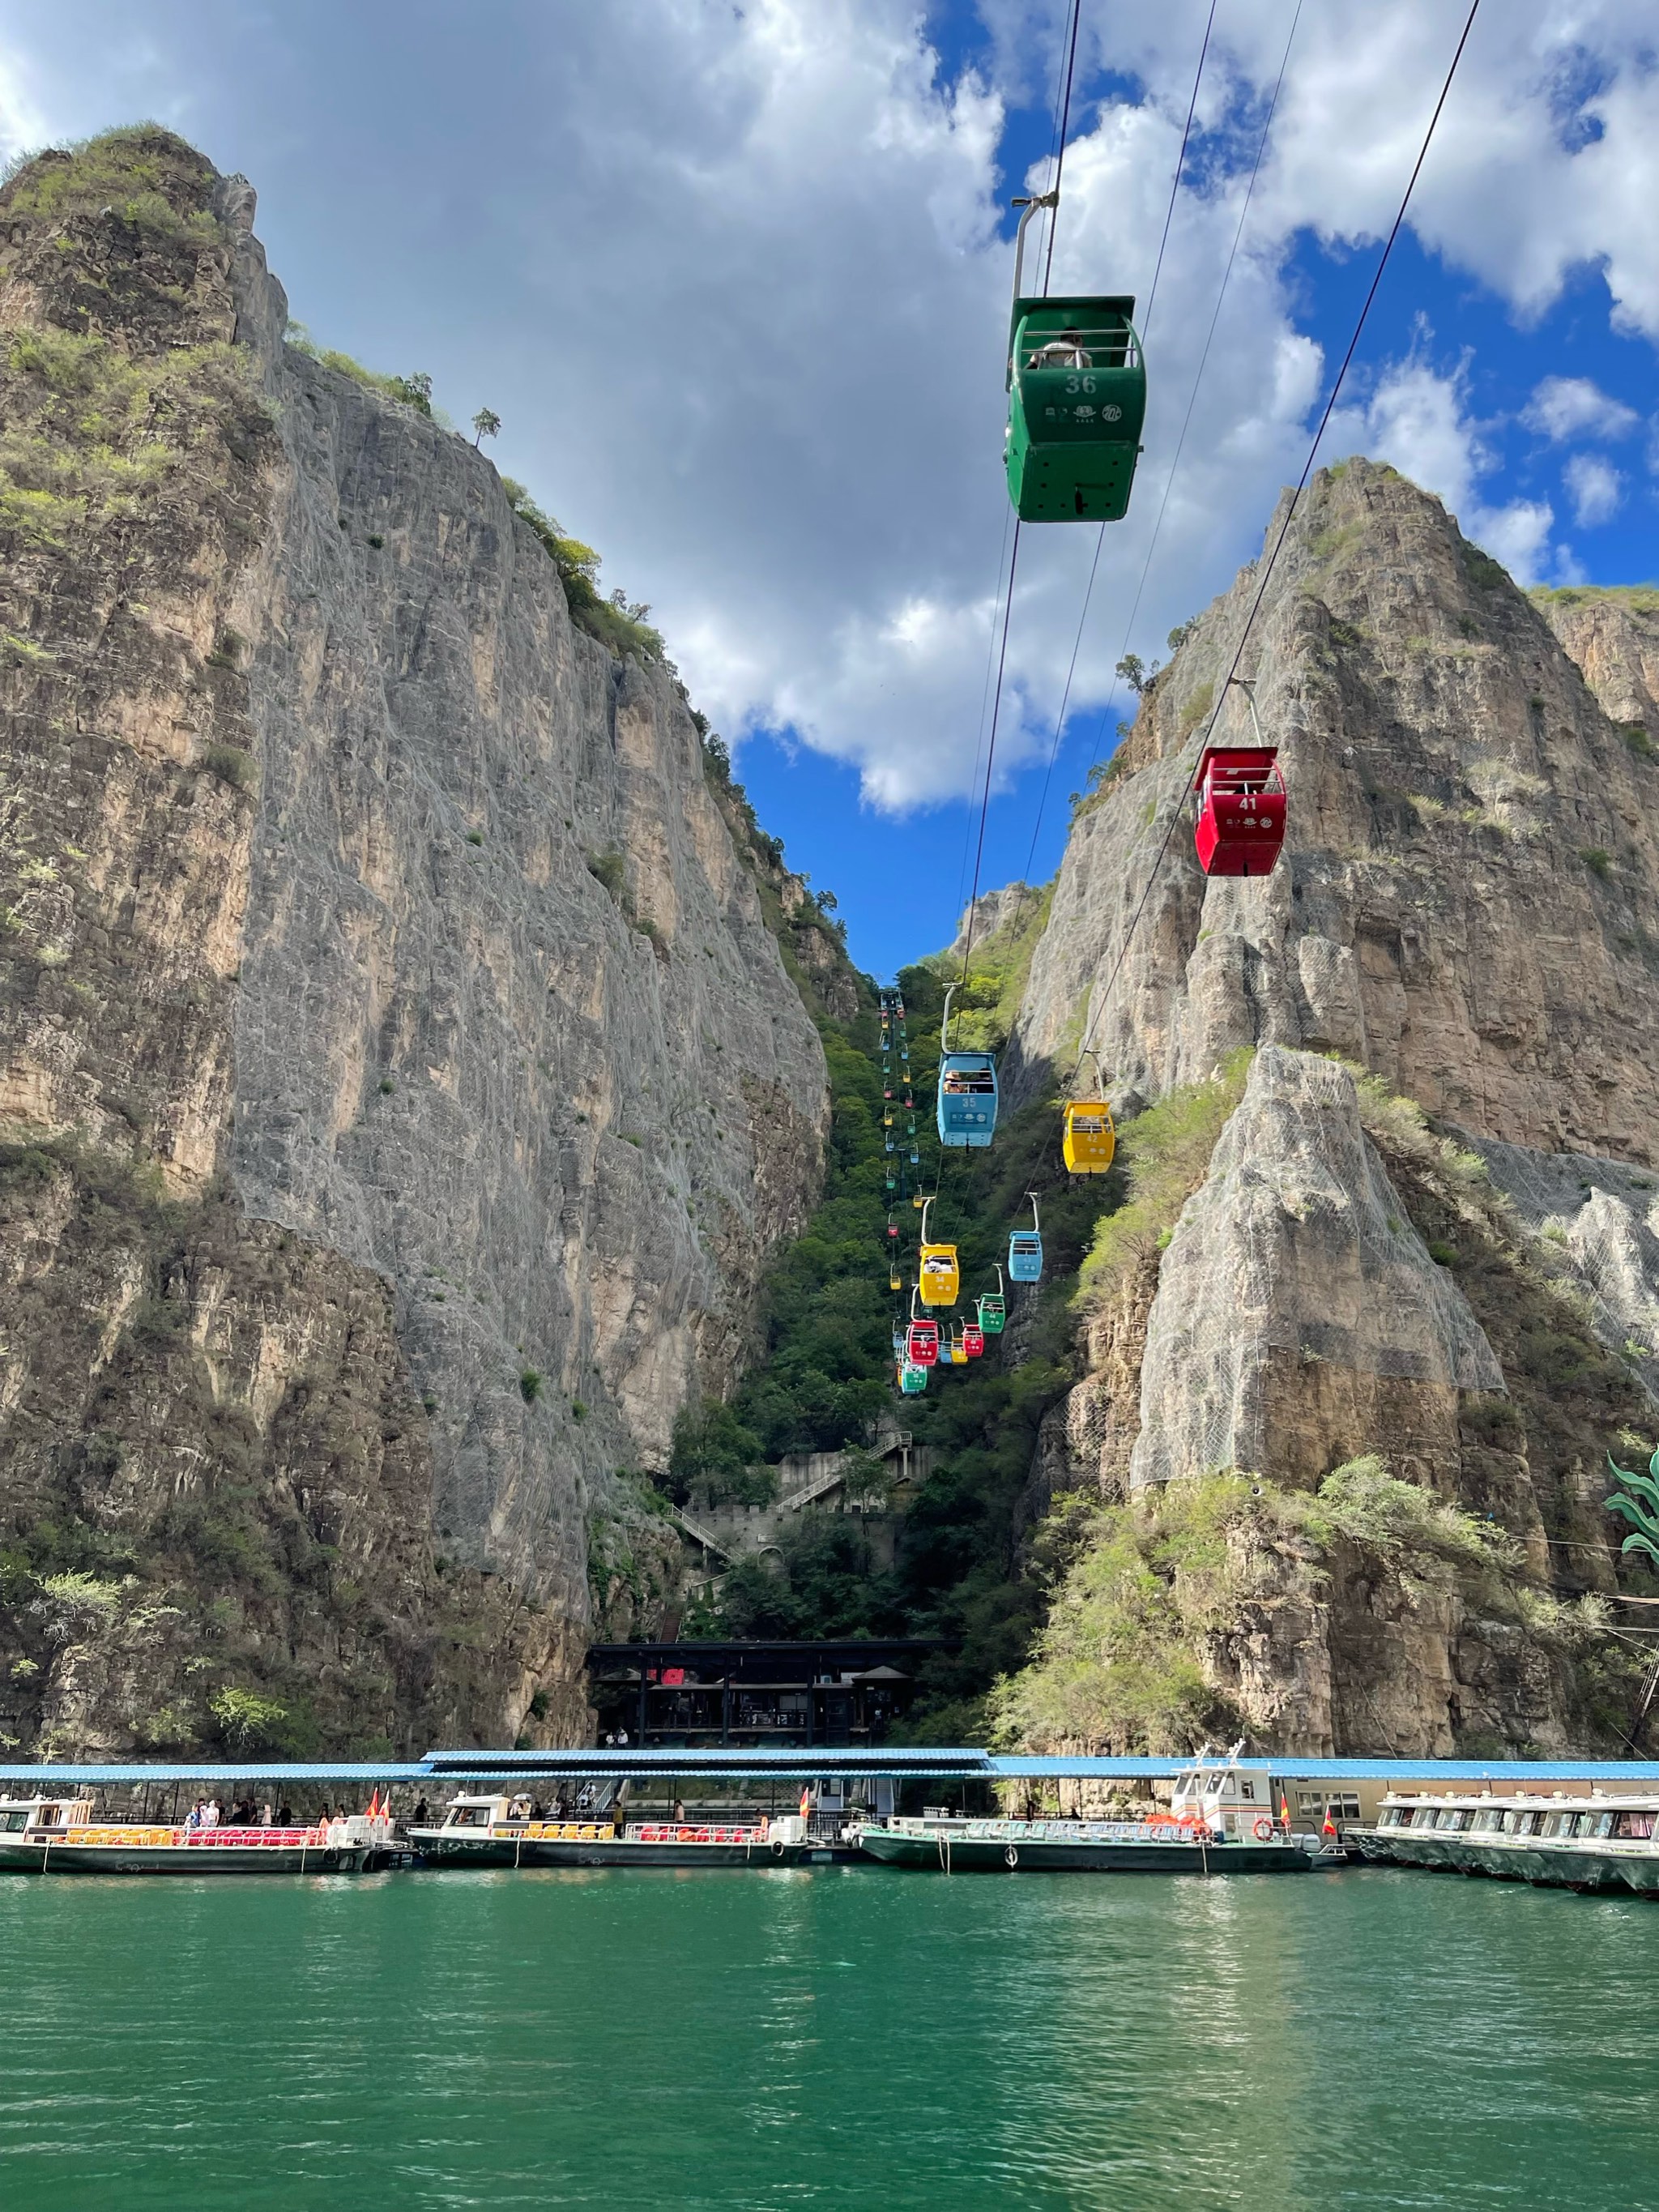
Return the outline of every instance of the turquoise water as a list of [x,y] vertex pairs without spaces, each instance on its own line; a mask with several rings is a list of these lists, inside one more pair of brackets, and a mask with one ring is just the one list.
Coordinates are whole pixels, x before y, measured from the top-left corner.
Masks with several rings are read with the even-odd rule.
[[0,1879],[0,2203],[69,2212],[117,2207],[653,2207],[653,2212],[908,2212],[908,2208],[1144,2208],[1624,2207],[1648,2202],[1655,2140],[1649,2040],[1659,1971],[1659,1912],[1651,1905],[1361,1869],[1308,1878],[955,1877],[854,1868],[797,1872],[613,1871],[209,1881]]

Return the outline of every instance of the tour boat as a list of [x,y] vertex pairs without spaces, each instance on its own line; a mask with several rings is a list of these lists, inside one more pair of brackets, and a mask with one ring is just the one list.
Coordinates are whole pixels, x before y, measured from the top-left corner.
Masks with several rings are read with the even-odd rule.
[[1258,1778],[1238,1771],[1239,1744],[1220,1759],[1202,1749],[1176,1779],[1169,1812],[1136,1819],[1019,1820],[953,1815],[939,1811],[860,1826],[854,1832],[862,1851],[884,1863],[942,1871],[1073,1871],[1219,1874],[1305,1872],[1320,1859],[1311,1838],[1294,1837],[1256,1795]]
[[559,1866],[762,1866],[807,1863],[836,1856],[830,1846],[813,1843],[805,1820],[797,1814],[719,1824],[679,1820],[617,1824],[611,1819],[537,1818],[518,1809],[520,1802],[507,1796],[459,1796],[448,1805],[441,1825],[410,1828],[410,1840],[428,1866],[514,1867]]
[[1459,1793],[1389,1792],[1373,1826],[1347,1832],[1365,1859],[1373,1863],[1442,1869],[1588,1891],[1626,1889],[1659,1894],[1659,1793],[1575,1796],[1467,1791]]
[[364,1814],[294,1826],[207,1826],[132,1821],[98,1821],[91,1800],[38,1797],[0,1800],[0,1871],[119,1875],[146,1873],[201,1875],[359,1872],[372,1865],[396,1863],[398,1855],[390,1819]]

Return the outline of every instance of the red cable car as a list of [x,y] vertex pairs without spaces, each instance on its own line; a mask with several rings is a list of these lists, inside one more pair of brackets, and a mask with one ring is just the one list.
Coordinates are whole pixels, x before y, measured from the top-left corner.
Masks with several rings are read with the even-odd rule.
[[1255,877],[1271,873],[1282,848],[1285,829],[1286,793],[1283,775],[1277,763],[1277,746],[1266,741],[1256,712],[1253,679],[1234,678],[1231,681],[1245,693],[1256,743],[1244,746],[1206,745],[1198,770],[1199,811],[1195,833],[1197,857],[1206,877]]
[[939,1329],[935,1321],[916,1319],[908,1323],[906,1339],[906,1352],[909,1364],[920,1367],[931,1367],[938,1364],[939,1351]]
[[1196,787],[1200,796],[1194,842],[1200,866],[1206,876],[1252,877],[1269,874],[1277,862],[1285,832],[1286,790],[1274,747],[1206,747],[1200,763]]
[[963,1345],[966,1355],[969,1359],[979,1358],[983,1354],[985,1347],[984,1333],[981,1328],[969,1322],[964,1326],[963,1333]]

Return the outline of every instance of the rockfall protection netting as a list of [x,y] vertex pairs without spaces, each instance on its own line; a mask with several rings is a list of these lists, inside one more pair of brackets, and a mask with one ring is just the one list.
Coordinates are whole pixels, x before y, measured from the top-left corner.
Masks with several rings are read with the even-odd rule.
[[1243,1098],[1217,1144],[1206,1182],[1188,1203],[1163,1259],[1141,1373],[1141,1430],[1130,1462],[1132,1487],[1220,1468],[1266,1468],[1273,1463],[1268,1389],[1274,1364],[1324,1363],[1367,1376],[1465,1390],[1504,1391],[1504,1376],[1480,1326],[1455,1282],[1430,1256],[1362,1127],[1352,1079],[1342,1066],[1324,1059],[1273,1046],[1257,1054]]
[[1638,1166],[1575,1152],[1549,1153],[1458,1133],[1462,1141],[1484,1158],[1492,1184],[1510,1199],[1521,1220],[1580,1293],[1598,1340],[1626,1358],[1650,1399],[1659,1405],[1659,1178]]

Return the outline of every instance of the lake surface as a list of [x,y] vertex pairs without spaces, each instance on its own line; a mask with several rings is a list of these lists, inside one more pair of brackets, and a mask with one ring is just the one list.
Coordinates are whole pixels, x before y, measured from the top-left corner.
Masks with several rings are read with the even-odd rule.
[[607,2212],[899,2212],[1021,2207],[1172,2212],[1172,2208],[1623,2207],[1648,2203],[1655,2150],[1651,2036],[1659,1973],[1659,1911],[1653,1905],[1399,1872],[1234,1879],[943,1876],[853,1868],[793,1872],[625,1870],[207,1881],[0,1878],[0,2203],[64,2212],[133,2207],[607,2207]]

